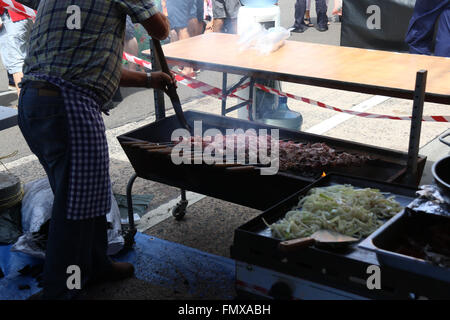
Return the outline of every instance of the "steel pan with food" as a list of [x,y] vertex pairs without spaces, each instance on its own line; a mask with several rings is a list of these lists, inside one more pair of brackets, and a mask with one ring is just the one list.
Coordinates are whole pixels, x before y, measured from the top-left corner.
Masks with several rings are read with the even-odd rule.
[[295,193],[238,229],[244,231],[256,241],[259,239],[268,238],[278,246],[281,242],[294,239],[309,237],[321,230],[329,230],[345,237],[346,242],[350,245],[356,243],[349,238],[360,240],[368,236],[396,214],[400,213],[414,198],[416,188],[409,187],[331,173],[305,188]]
[[[432,173],[436,184],[440,190],[442,196],[447,204],[450,205],[450,155],[439,160],[433,164],[432,169]],[[439,137],[439,140],[450,147],[450,143],[444,140],[446,137],[450,136],[450,132],[449,132]]]
[[299,203],[291,208],[282,219],[268,226],[274,236],[283,240],[288,240],[301,237],[308,237],[320,230],[329,230],[340,234],[347,237],[353,237],[359,239],[366,237],[376,230],[389,218],[402,211],[403,207],[395,198],[395,196],[390,194],[383,194],[380,190],[373,188],[362,188],[347,184],[336,184],[332,185],[312,188],[305,194],[299,196]]
[[378,259],[382,267],[385,266],[419,274],[442,281],[450,285],[450,218],[445,216],[414,211],[407,208],[403,213],[395,217],[370,236],[365,240],[359,244],[360,248],[366,249],[376,253]]

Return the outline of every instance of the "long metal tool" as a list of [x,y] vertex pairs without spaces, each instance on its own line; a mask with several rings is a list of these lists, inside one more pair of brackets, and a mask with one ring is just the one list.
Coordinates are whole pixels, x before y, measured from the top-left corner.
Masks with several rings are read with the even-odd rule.
[[[167,89],[167,93],[171,101],[177,117],[182,126],[190,132],[192,131],[186,120],[184,115],[179,97],[177,93],[175,85],[170,85]],[[157,58],[159,61],[162,71],[171,76],[171,73],[169,68],[165,57],[159,40],[153,38],[152,39]]]

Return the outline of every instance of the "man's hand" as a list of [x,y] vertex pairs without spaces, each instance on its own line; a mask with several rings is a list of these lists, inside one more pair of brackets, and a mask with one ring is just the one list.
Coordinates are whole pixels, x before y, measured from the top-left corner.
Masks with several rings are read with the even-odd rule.
[[[120,82],[120,87],[139,87],[143,88],[147,87],[147,74],[144,72],[130,71],[132,70],[122,69],[122,72]],[[151,88],[158,89],[162,90],[166,92],[169,86],[174,84],[177,88],[175,77],[171,74],[170,76],[163,72],[152,72],[150,84]]]
[[0,21],[0,31],[2,29],[3,25],[2,21],[1,23]]
[[163,72],[158,71],[160,72],[152,72],[151,75],[151,86],[152,88],[162,90],[166,92],[168,87],[171,85],[177,86],[175,78],[173,75],[170,76]]

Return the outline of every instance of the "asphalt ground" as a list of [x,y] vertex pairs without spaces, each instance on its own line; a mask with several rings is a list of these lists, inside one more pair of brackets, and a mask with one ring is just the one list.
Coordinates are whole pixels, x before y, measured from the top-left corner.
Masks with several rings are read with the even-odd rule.
[[[133,186],[133,194],[150,194],[154,196],[149,206],[149,211],[138,223],[139,231],[158,238],[175,242],[213,254],[228,258],[234,230],[260,213],[259,211],[200,195],[188,193],[189,205],[185,218],[181,221],[176,221],[171,214],[172,207],[178,202],[179,190],[166,185],[138,178]],[[408,149],[410,122],[404,121],[378,120],[347,116],[289,99],[288,104],[291,109],[301,113],[303,117],[303,125],[302,130],[332,137],[403,151]],[[110,116],[104,117],[107,131],[111,160],[111,177],[114,193],[125,194],[128,180],[134,171],[117,140],[117,136],[154,121],[154,111],[153,94],[151,90],[133,89],[122,89],[124,100],[113,109]],[[368,95],[288,83],[282,83],[283,91],[317,100],[343,109],[362,108],[369,112],[398,115],[410,115],[413,102],[400,99],[377,97]],[[18,155],[2,161],[10,172],[19,176],[26,183],[45,176],[43,169],[24,141],[17,126],[0,132],[0,156],[18,150]],[[136,279],[95,288],[85,295],[85,299],[193,299],[187,292],[179,292],[175,294],[169,289]],[[436,137],[449,128],[448,123],[423,123],[420,145],[422,154],[427,155],[429,159],[422,183],[429,183],[432,181],[429,169],[433,162],[448,154],[450,149],[438,143]],[[220,114],[220,101],[183,86],[179,86],[178,92],[185,110],[197,110]],[[301,34],[292,34],[290,40],[340,45],[340,23],[332,21],[328,32],[321,33],[312,28]],[[289,28],[293,23],[293,0],[280,2],[282,14],[281,25]],[[220,73],[202,70],[197,79],[217,87],[221,86],[222,77]],[[448,115],[448,106],[426,103],[424,115]],[[0,96],[0,105],[11,106],[18,104],[14,94]],[[167,114],[173,114],[170,103],[166,97]],[[230,75],[230,83],[239,77]],[[228,115],[236,118],[237,111]],[[311,11],[314,23],[314,10]],[[229,100],[230,104],[237,101]]]

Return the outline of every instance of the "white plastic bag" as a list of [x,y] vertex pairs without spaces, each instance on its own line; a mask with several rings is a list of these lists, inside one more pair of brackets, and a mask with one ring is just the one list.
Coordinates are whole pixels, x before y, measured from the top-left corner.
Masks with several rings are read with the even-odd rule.
[[[20,237],[12,247],[11,250],[25,253],[38,258],[45,258],[45,252],[35,244],[36,239],[33,234],[39,231],[42,225],[50,219],[54,197],[47,177],[24,185],[24,197],[22,201],[22,226],[24,234]],[[124,247],[124,240],[121,234],[121,221],[119,208],[113,194],[111,192],[111,210],[106,216],[108,222],[112,225],[112,229],[108,227],[108,245],[107,254],[112,255],[117,253]]]
[[244,32],[243,32],[239,35],[239,39],[238,42],[240,50],[242,51],[246,50],[255,45],[260,37],[264,36],[265,30],[262,26],[261,24],[255,22],[253,23],[249,23]]
[[123,248],[124,244],[124,239],[121,234],[121,220],[120,211],[117,203],[112,192],[111,195],[111,208],[109,212],[106,217],[108,222],[110,222],[113,228],[108,228],[107,232],[108,236],[108,242],[107,255],[113,255],[119,252]]
[[274,27],[267,30],[259,23],[255,22],[251,22],[253,23],[248,23],[248,25],[245,29],[245,31],[240,34],[238,43],[241,51],[246,50],[252,48],[256,49],[259,53],[264,55],[268,54],[277,50],[285,44],[285,40],[289,38],[291,34],[289,30],[282,27]]
[[282,27],[275,27],[268,29],[264,36],[259,38],[256,47],[259,52],[264,55],[268,54],[277,50],[285,44],[285,40],[290,37],[290,31]]
[[51,210],[54,198],[49,182],[47,178],[43,178],[26,184],[24,186],[24,196],[22,202],[22,226],[23,232],[38,232],[40,228],[51,216]]

